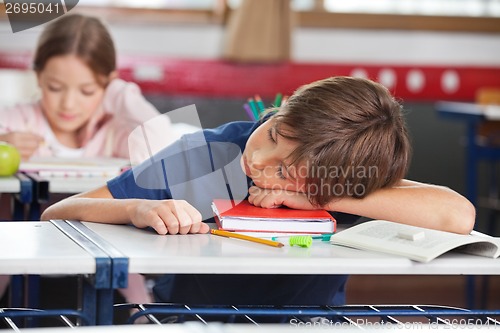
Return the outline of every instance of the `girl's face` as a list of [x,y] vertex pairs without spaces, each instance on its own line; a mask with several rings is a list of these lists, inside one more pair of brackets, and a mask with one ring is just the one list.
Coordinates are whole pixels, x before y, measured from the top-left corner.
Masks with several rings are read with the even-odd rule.
[[306,171],[306,166],[301,163],[298,166],[292,165],[289,157],[293,150],[297,147],[297,143],[277,134],[275,126],[275,122],[274,118],[270,118],[253,132],[248,140],[240,162],[242,168],[246,175],[252,179],[254,184],[259,187],[264,188],[286,190],[300,192],[304,189]]
[[56,135],[61,134],[68,134],[75,133],[85,125],[96,111],[103,98],[104,92],[104,88],[97,81],[95,75],[87,65],[74,55],[66,55],[49,58],[43,69],[37,74],[39,87],[41,88],[42,94],[41,104],[46,117],[52,129]]

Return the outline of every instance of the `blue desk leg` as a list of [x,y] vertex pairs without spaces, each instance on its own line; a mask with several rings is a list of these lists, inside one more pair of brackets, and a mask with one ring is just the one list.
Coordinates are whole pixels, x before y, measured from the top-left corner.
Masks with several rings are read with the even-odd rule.
[[29,173],[25,174],[32,180],[33,199],[30,205],[29,210],[29,220],[39,220],[41,213],[41,204],[47,202],[49,198],[49,181],[40,177],[35,173]]
[[12,198],[13,205],[12,208],[12,220],[15,221],[21,221],[25,220],[25,203],[23,203],[15,194]]
[[[31,179],[22,173],[18,173],[16,176],[20,182],[20,192],[12,196],[13,206],[12,217],[14,221],[22,221],[26,219],[25,212],[26,205],[29,205],[33,199],[33,187]],[[10,285],[9,306],[14,308],[25,306],[25,275],[15,275],[11,277]],[[15,319],[16,325],[20,325],[20,319]]]
[[113,290],[108,288],[102,289],[97,289],[95,281],[90,281],[87,277],[83,282],[83,287],[81,303],[81,310],[89,319],[89,325],[113,325],[113,308],[114,294]]
[[[9,306],[13,308],[20,308],[24,306],[24,275],[12,275],[11,278],[10,285],[9,302]],[[21,328],[22,319],[16,318],[18,319],[14,319],[14,323]]]
[[[40,275],[26,275],[27,283],[27,298],[26,302],[28,307],[31,308],[36,309],[40,307]],[[28,320],[26,326],[29,327],[38,327],[38,320],[36,317]]]
[[[90,241],[106,254],[111,260],[111,268],[110,272],[111,281],[109,281],[110,285],[106,288],[98,288],[97,293],[98,300],[97,317],[98,324],[103,325],[111,325],[113,320],[113,303],[114,289],[123,288],[127,287],[128,283],[128,258],[94,232],[79,221],[66,221],[67,225],[70,226],[76,230],[83,236]],[[106,284],[105,280],[103,275],[101,279],[96,273],[96,279],[95,284],[98,286]],[[99,265],[100,261],[96,260],[96,264]]]
[[95,243],[70,225],[69,221],[59,220],[51,220],[50,222],[64,233],[89,253],[95,260],[96,268],[95,275],[91,278],[91,282],[86,281],[83,285],[82,309],[87,316],[92,319],[91,321],[99,325],[111,325],[113,322],[113,299],[114,293],[112,281],[113,267],[112,258]]
[[114,307],[113,309],[114,299],[114,289],[101,289],[97,291],[97,325],[113,325],[113,313]]
[[25,220],[25,206],[31,204],[34,198],[32,180],[23,173],[17,173],[16,176],[20,182],[20,192],[12,197],[14,201],[13,206],[12,216],[14,221],[21,221]]
[[82,292],[80,293],[81,297],[80,304],[82,312],[87,316],[89,320],[88,324],[92,326],[96,325],[97,322],[96,317],[97,296],[97,292],[94,283],[85,278],[82,282]]

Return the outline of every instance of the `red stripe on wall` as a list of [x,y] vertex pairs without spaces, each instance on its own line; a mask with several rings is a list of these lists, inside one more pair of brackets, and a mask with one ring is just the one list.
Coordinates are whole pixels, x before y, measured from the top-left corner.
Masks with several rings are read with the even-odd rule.
[[[305,63],[294,62],[275,64],[239,64],[217,60],[168,59],[157,57],[122,57],[120,61],[120,76],[124,79],[138,83],[144,93],[196,95],[214,97],[246,97],[256,94],[271,98],[278,92],[290,94],[301,85],[323,78],[340,75],[363,76],[383,83],[399,98],[409,101],[459,100],[467,101],[474,100],[476,92],[480,87],[500,87],[500,67],[462,66],[440,66],[361,64]],[[11,68],[20,69],[29,68],[31,54],[12,54],[0,53],[0,68]]]

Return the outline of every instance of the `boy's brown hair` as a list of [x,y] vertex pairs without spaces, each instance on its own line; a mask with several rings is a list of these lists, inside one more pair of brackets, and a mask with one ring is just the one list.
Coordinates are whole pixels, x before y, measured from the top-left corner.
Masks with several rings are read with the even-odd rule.
[[96,74],[96,78],[100,84],[104,86],[107,82],[102,82],[102,77],[108,77],[116,68],[116,53],[113,41],[109,32],[103,24],[98,18],[76,14],[65,15],[49,24],[43,31],[39,39],[35,54],[33,65],[36,72],[41,72],[49,59],[56,56],[74,55],[81,59]]
[[395,100],[384,86],[370,80],[350,77],[332,77],[300,87],[286,102],[275,116],[277,132],[284,137],[299,142],[298,148],[292,152],[290,157],[296,167],[300,163],[307,165],[306,187],[309,199],[313,203],[322,206],[334,199],[348,196],[356,198],[362,198],[377,189],[393,185],[405,176],[410,162],[411,148],[405,123],[403,117],[401,104]]

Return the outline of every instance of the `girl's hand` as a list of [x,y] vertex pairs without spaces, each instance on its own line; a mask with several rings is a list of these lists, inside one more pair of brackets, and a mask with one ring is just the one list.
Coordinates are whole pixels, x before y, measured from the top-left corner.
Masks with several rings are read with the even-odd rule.
[[136,204],[129,207],[129,214],[131,222],[138,228],[152,227],[159,234],[176,234],[199,233],[207,233],[209,230],[208,224],[202,223],[202,216],[194,207],[184,200],[137,200]]
[[266,208],[276,208],[283,205],[294,209],[313,210],[321,208],[311,205],[305,193],[291,191],[260,188],[256,186],[252,186],[249,190],[249,197],[248,199],[250,203],[256,206]]
[[44,141],[43,137],[34,133],[28,132],[24,132],[14,131],[0,135],[0,141],[5,141],[16,147],[20,154],[22,159],[26,160],[30,158]]

